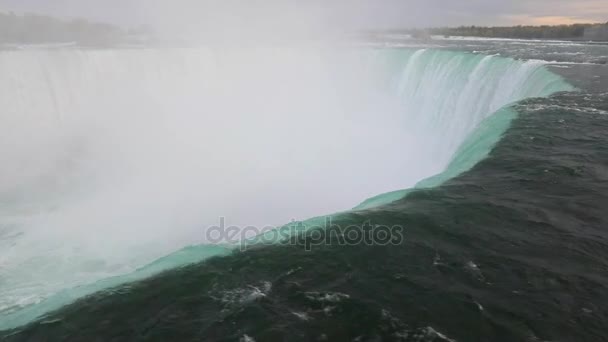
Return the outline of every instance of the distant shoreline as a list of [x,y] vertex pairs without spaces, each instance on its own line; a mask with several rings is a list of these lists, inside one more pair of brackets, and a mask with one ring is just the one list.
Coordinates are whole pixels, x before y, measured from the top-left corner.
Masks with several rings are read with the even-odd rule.
[[447,27],[420,29],[403,29],[371,31],[370,34],[374,35],[391,34],[410,34],[413,38],[428,39],[432,36],[459,37],[499,38],[510,39],[526,39],[549,40],[580,41],[603,42],[608,42],[608,23],[604,24],[580,24],[549,26],[509,26],[495,27],[473,26]]
[[[93,22],[82,19],[63,20],[47,16],[32,14],[17,15],[13,13],[0,13],[0,50],[15,50],[35,48],[96,47],[122,47],[175,46],[188,46],[203,42],[218,42],[213,32],[209,32],[201,41],[189,41],[181,37],[158,37],[151,28],[124,29],[110,24]],[[474,37],[492,39],[516,39],[553,40],[608,43],[608,23],[605,24],[581,24],[550,26],[521,26],[499,27],[468,26],[413,29],[370,30],[354,34],[359,37],[370,38],[375,40],[392,35],[408,35],[415,39],[431,40],[432,36],[455,37]],[[229,38],[216,37],[221,41],[231,42]],[[297,36],[292,39],[297,42]],[[327,36],[321,36],[322,40]]]
[[14,47],[44,45],[49,47],[65,45],[84,46],[113,46],[119,44],[136,44],[145,43],[151,40],[152,34],[144,28],[126,30],[110,24],[89,21],[84,19],[77,19],[65,20],[43,15],[31,14],[18,15],[13,13],[0,13],[0,49],[3,45],[7,49]]

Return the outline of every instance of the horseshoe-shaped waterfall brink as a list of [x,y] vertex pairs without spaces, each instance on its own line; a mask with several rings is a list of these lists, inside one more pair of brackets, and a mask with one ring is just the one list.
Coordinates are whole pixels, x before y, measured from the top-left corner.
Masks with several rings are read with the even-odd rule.
[[207,49],[0,51],[0,158],[5,166],[0,171],[0,330],[18,327],[89,294],[232,251],[231,245],[211,243],[206,231],[223,220],[236,227],[267,227],[350,210],[368,210],[402,198],[413,188],[434,187],[470,169],[489,154],[517,114],[510,106],[526,98],[541,97],[575,89],[539,62],[435,49],[392,49],[346,48],[341,49],[241,48]]

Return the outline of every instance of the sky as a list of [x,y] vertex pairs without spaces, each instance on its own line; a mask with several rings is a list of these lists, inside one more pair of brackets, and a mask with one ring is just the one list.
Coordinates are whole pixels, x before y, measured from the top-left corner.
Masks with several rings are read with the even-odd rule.
[[148,25],[160,27],[178,27],[187,22],[233,25],[244,23],[248,25],[268,24],[272,26],[299,23],[310,25],[337,25],[348,28],[402,28],[469,25],[485,25],[489,26],[527,24],[564,24],[608,21],[608,1],[604,0],[0,0],[0,11],[31,12],[62,17],[82,17],[129,27]]

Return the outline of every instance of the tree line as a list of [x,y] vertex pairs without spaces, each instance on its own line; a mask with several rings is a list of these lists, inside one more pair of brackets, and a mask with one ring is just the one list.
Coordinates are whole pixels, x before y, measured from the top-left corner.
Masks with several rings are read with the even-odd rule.
[[546,25],[542,26],[525,26],[499,27],[464,26],[453,28],[446,27],[429,29],[428,32],[433,35],[456,36],[470,36],[494,38],[511,38],[534,39],[589,39],[608,40],[608,23],[604,24],[578,24],[550,26]]
[[109,24],[92,22],[84,19],[63,20],[43,15],[31,14],[18,15],[13,13],[0,13],[0,44],[34,44],[57,43],[75,43],[81,45],[111,45],[126,42],[137,32],[123,29]]

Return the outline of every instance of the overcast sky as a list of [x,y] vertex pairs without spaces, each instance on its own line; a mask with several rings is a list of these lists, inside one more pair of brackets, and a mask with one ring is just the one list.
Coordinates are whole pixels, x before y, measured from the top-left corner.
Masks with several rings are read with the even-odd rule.
[[159,26],[175,26],[187,21],[209,22],[215,24],[221,23],[230,25],[272,21],[281,24],[297,22],[318,23],[362,27],[422,27],[446,25],[501,25],[524,24],[552,24],[582,22],[608,22],[608,0],[0,0],[0,11],[32,12],[63,17],[83,17],[128,26],[147,24]]

